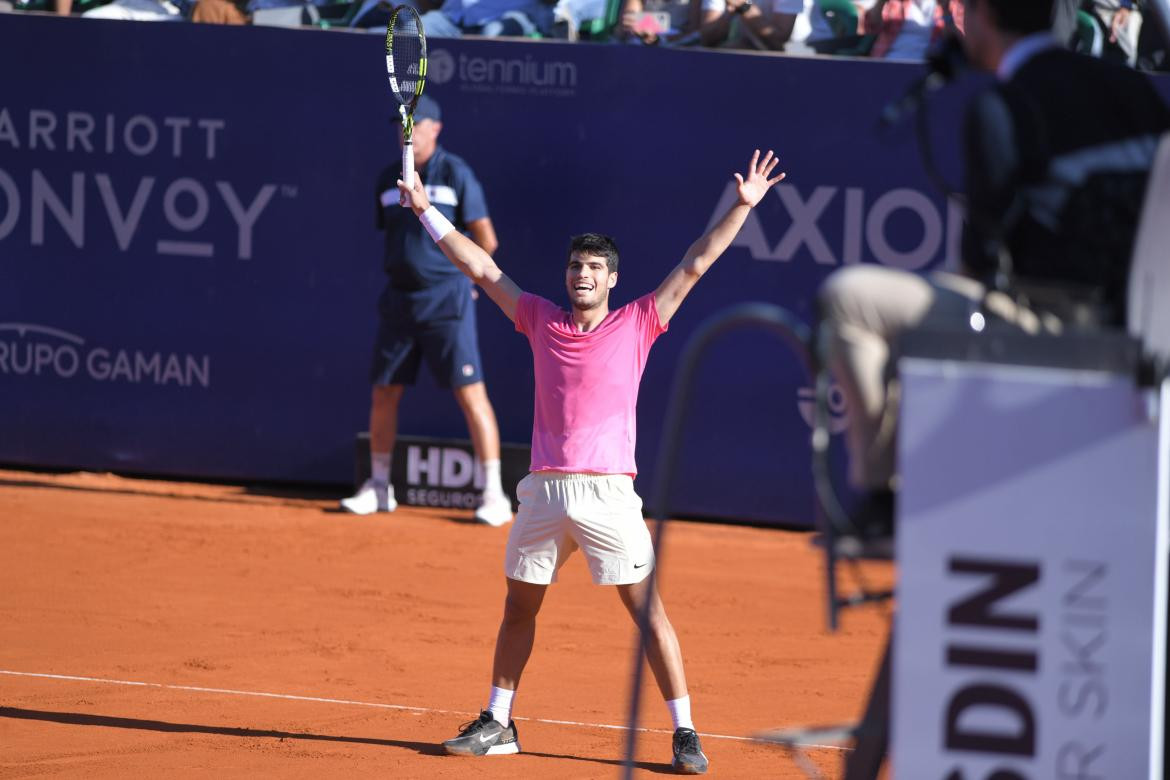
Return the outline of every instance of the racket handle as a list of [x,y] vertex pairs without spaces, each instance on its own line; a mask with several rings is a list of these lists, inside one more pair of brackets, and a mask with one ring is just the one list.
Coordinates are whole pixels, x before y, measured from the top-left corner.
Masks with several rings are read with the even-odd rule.
[[[415,162],[412,141],[405,141],[402,154],[402,180],[407,187],[413,189],[415,181]],[[405,195],[400,196],[400,205],[405,206],[410,205]]]

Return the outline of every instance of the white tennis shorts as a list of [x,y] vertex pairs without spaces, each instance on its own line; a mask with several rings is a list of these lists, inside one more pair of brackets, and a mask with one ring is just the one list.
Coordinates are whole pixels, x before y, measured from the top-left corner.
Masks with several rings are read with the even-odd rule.
[[506,577],[529,583],[546,585],[555,581],[557,572],[574,550],[580,548],[586,558],[594,583],[606,585],[639,583],[654,568],[653,542],[641,513],[642,502],[634,490],[631,476],[554,472],[546,471],[529,473],[517,486],[519,509],[508,538],[505,560]]

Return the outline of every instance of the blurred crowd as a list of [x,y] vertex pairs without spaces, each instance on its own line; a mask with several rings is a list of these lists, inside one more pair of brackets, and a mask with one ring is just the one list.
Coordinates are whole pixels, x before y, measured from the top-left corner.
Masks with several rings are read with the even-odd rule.
[[[691,46],[920,61],[947,31],[963,32],[964,0],[407,0],[423,14],[424,27],[429,37],[502,36],[580,40],[667,47]],[[86,17],[146,21],[187,21],[222,24],[247,24],[383,30],[394,6],[385,0],[0,0],[0,9],[45,11]],[[1169,45],[1158,36],[1156,24],[1143,24],[1143,0],[1065,0],[1064,19],[1056,27],[1077,51],[1147,70],[1170,70]]]

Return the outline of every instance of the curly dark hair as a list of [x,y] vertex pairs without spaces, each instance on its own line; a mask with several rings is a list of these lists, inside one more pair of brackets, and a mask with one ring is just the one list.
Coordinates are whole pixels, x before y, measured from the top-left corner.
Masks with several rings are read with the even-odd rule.
[[614,273],[618,271],[619,258],[617,246],[613,238],[597,233],[585,233],[571,238],[568,250],[568,258],[571,259],[573,254],[576,253],[605,258],[609,272]]

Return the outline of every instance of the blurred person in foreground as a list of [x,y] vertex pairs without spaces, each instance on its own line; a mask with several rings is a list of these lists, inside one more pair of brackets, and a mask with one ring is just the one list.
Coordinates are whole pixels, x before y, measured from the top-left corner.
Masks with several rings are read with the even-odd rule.
[[[977,96],[968,109],[963,133],[968,207],[963,236],[961,274],[934,273],[927,277],[874,265],[855,266],[832,273],[820,291],[820,309],[830,364],[850,405],[850,481],[866,493],[857,521],[875,535],[892,530],[896,413],[890,390],[893,368],[889,360],[902,333],[917,326],[963,328],[978,305],[987,318],[1033,333],[1058,333],[1073,326],[1074,316],[1090,325],[1113,327],[1123,325],[1127,274],[1147,179],[1161,134],[1170,129],[1170,112],[1144,76],[1126,67],[1075,54],[1059,46],[1050,31],[1054,0],[966,0],[965,53],[975,67],[996,74],[997,83]],[[1001,247],[1012,260],[1012,291],[1026,293],[1028,302],[988,287],[1001,273]]]
[[[472,284],[446,261],[409,209],[401,205],[395,183],[401,175],[401,156],[381,173],[377,180],[376,224],[385,234],[384,268],[389,278],[378,304],[380,320],[370,373],[372,388],[369,424],[371,476],[354,495],[341,501],[341,509],[360,515],[394,511],[397,504],[390,478],[400,402],[407,386],[415,383],[421,363],[425,361],[437,385],[451,389],[466,420],[478,463],[484,469],[485,483],[482,503],[475,513],[476,521],[497,527],[512,521],[511,502],[502,489],[499,435],[495,414],[485,387],[477,332]],[[437,208],[482,251],[491,254],[498,246],[481,185],[467,163],[437,143],[442,126],[440,105],[424,94],[415,106],[413,140],[417,179]],[[398,141],[402,142],[401,124],[396,120]]]

